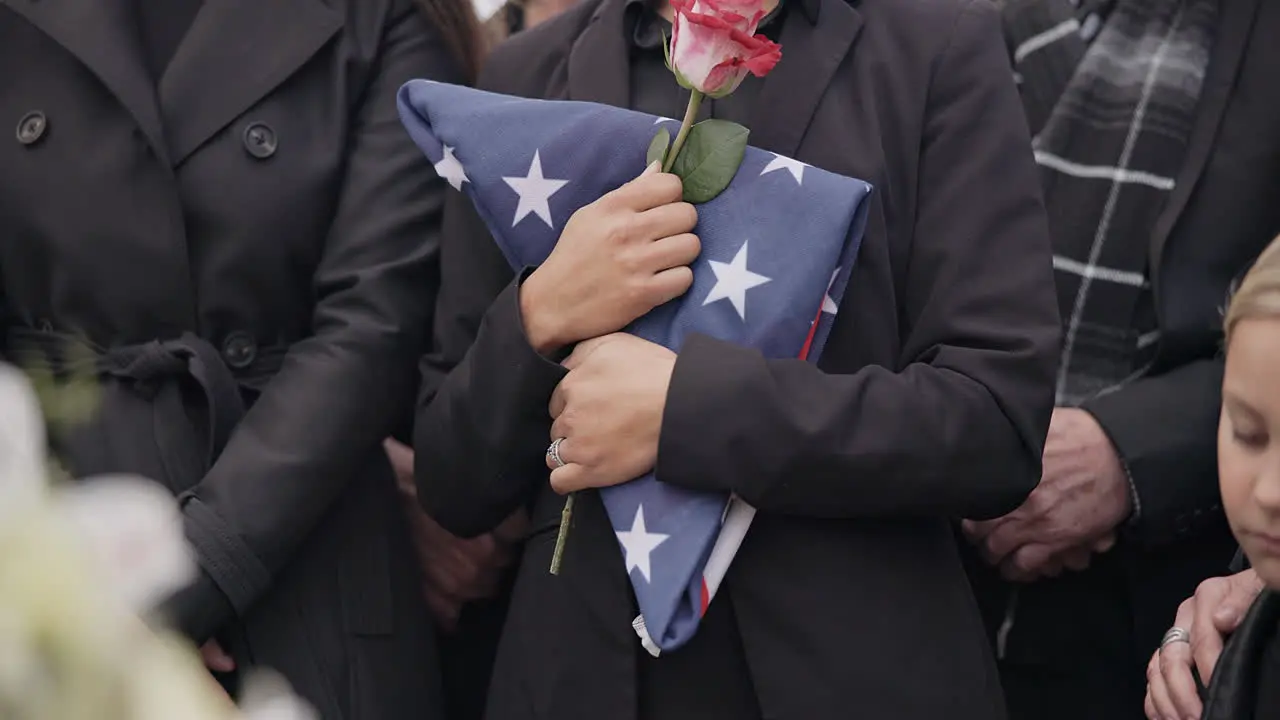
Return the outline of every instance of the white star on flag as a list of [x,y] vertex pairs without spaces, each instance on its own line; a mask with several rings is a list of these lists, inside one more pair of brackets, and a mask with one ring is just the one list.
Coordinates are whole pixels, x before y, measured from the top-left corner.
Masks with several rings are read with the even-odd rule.
[[443,159],[434,165],[434,169],[440,177],[448,181],[453,188],[460,191],[463,183],[470,182],[463,167],[454,154],[454,148],[446,145],[443,148]]
[[793,176],[798,184],[803,184],[803,178],[804,170],[809,166],[804,163],[775,153],[773,158],[761,173],[761,176],[779,170],[788,170]]
[[544,178],[539,152],[535,151],[528,175],[524,177],[504,177],[503,180],[520,196],[512,227],[518,225],[520,221],[530,214],[535,214],[554,230],[554,226],[549,206],[549,199],[567,184],[566,180]]
[[625,552],[625,560],[628,574],[634,569],[638,569],[646,581],[650,581],[651,569],[650,557],[652,551],[670,536],[663,534],[647,532],[643,512],[642,504],[637,510],[631,529],[627,531],[614,531]]
[[771,281],[771,278],[749,271],[747,266],[748,245],[745,241],[731,262],[727,263],[710,260],[710,265],[718,280],[704,301],[704,306],[720,300],[727,299],[732,303],[741,318],[745,321],[746,303],[746,291]]
[[838,311],[838,306],[832,298],[830,294],[831,289],[839,273],[839,268],[833,272],[826,291],[824,295],[821,311],[828,314],[836,315]]

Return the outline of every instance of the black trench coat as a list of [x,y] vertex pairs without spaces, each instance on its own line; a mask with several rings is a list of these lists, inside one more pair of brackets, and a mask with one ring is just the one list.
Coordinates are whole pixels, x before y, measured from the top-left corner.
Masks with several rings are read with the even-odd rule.
[[433,636],[381,441],[406,414],[415,386],[415,364],[434,300],[441,183],[400,126],[394,100],[396,89],[410,78],[459,79],[443,45],[405,0],[207,0],[157,86],[140,57],[126,0],[0,0],[0,323],[3,358],[27,362],[61,353],[75,332],[92,347],[72,360],[101,374],[105,389],[96,421],[63,440],[75,473],[134,471],[167,484],[178,497],[204,573],[201,582],[172,603],[176,621],[198,642],[216,633],[242,665],[262,664],[280,670],[326,718],[437,717],[438,673]]

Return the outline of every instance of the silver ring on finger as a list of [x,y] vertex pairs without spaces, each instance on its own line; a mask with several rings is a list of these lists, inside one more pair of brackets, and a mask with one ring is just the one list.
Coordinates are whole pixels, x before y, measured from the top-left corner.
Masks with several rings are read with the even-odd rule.
[[556,468],[560,468],[565,467],[566,463],[562,459],[560,455],[560,448],[561,444],[565,438],[556,438],[549,446],[546,452],[546,456],[553,462]]
[[1170,628],[1164,635],[1161,641],[1160,648],[1162,650],[1173,643],[1184,642],[1189,644],[1191,640],[1190,632],[1183,628],[1175,626]]

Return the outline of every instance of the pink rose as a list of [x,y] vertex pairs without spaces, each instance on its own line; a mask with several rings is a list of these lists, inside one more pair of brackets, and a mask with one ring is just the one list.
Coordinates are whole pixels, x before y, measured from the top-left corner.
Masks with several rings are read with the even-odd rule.
[[769,73],[781,58],[781,46],[754,32],[766,13],[763,8],[766,0],[670,0],[676,16],[669,54],[670,65],[681,85],[714,98],[725,96],[735,91],[748,72],[760,77]]

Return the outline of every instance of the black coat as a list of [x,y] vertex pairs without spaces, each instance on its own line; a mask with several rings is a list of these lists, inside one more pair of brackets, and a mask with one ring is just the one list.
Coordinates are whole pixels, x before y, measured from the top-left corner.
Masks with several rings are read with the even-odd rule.
[[459,78],[441,43],[406,0],[219,0],[206,2],[157,87],[140,57],[126,0],[0,0],[0,239],[0,308],[6,357],[23,361],[65,349],[74,331],[86,341],[65,363],[101,372],[105,387],[97,420],[62,440],[75,472],[134,471],[163,482],[180,496],[188,533],[205,573],[199,585],[172,603],[176,619],[198,642],[216,631],[243,666],[258,663],[280,670],[327,718],[432,718],[438,687],[434,641],[381,441],[409,411],[417,360],[433,304],[442,185],[400,125],[393,96],[402,82],[417,77]]
[[[1275,69],[1280,66],[1280,4],[1263,0],[1221,0],[1215,41],[1185,159],[1169,202],[1147,238],[1160,334],[1157,358],[1148,375],[1084,405],[1104,427],[1131,475],[1138,495],[1136,518],[1122,528],[1117,550],[1096,560],[1090,569],[1020,589],[1015,623],[1006,643],[1009,665],[1031,668],[1023,682],[1008,674],[1008,690],[1027,697],[1024,718],[1138,717],[1145,688],[1143,669],[1182,600],[1191,595],[1201,579],[1225,573],[1236,547],[1224,519],[1217,478],[1217,426],[1220,412],[1223,363],[1222,313],[1231,288],[1280,229],[1280,97],[1275,91]],[[975,569],[974,580],[994,628],[1001,623],[1006,607],[1004,586],[986,569]],[[1096,629],[1080,634],[1077,622]],[[1054,676],[1059,690],[1043,683]],[[1024,704],[1011,695],[1011,707]]]
[[[783,720],[850,718],[993,720],[1004,716],[996,674],[947,518],[997,515],[1019,506],[1036,482],[1051,406],[1059,331],[1047,228],[1027,133],[1001,41],[999,15],[986,0],[897,0],[890,2],[815,0],[804,14],[790,13],[780,35],[785,58],[762,85],[751,125],[752,144],[873,183],[866,239],[819,369],[800,362],[764,362],[757,353],[701,337],[690,338],[676,363],[659,452],[658,478],[675,485],[736,491],[760,510],[726,580],[755,693],[765,717]],[[455,533],[474,534],[490,529],[522,502],[532,503],[534,520],[494,675],[487,716],[496,720],[542,718],[631,720],[637,716],[637,641],[627,574],[598,494],[580,495],[560,577],[547,574],[562,500],[549,491],[543,454],[550,439],[546,403],[563,370],[534,353],[523,336],[512,272],[465,200],[453,195],[447,207],[435,355],[424,363],[426,387],[415,430],[420,494],[430,513]],[[592,0],[510,40],[492,55],[480,84],[510,94],[627,104],[629,96],[624,0]]]
[[[1238,628],[1232,635],[1215,665],[1202,716],[1203,720],[1270,720],[1276,716],[1277,707],[1263,707],[1259,692],[1268,687],[1275,688],[1280,681],[1275,660],[1280,654],[1280,634],[1276,631],[1280,620],[1280,597],[1273,590],[1265,590],[1254,602]],[[1272,689],[1265,693],[1272,704],[1280,693]]]

